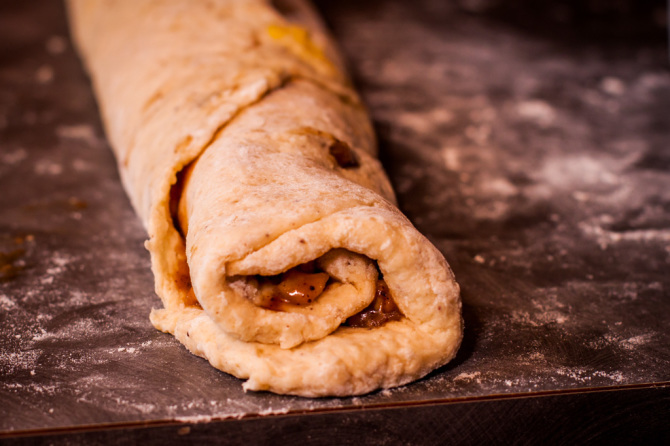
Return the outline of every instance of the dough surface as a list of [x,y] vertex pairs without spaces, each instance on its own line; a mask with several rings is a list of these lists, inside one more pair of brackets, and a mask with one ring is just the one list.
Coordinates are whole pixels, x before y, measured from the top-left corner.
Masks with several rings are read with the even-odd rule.
[[[246,380],[243,388],[306,396],[353,395],[401,385],[419,378],[453,358],[463,337],[459,288],[443,256],[397,209],[393,192],[376,156],[376,143],[368,115],[350,85],[335,47],[308,3],[301,0],[288,0],[290,14],[280,14],[269,2],[260,0],[187,1],[183,0],[70,0],[68,4],[73,36],[93,82],[107,134],[116,156],[123,184],[147,230],[156,290],[165,308],[152,310],[151,321],[160,330],[171,333],[194,354],[207,358],[214,367]],[[314,260],[331,276],[324,292],[311,305],[278,311],[254,304],[253,277],[272,276]],[[403,318],[372,329],[346,326],[345,321],[373,302],[378,275],[382,275]],[[171,196],[183,186],[185,224],[179,225],[171,204]],[[343,163],[334,150],[345,152],[353,162]]]

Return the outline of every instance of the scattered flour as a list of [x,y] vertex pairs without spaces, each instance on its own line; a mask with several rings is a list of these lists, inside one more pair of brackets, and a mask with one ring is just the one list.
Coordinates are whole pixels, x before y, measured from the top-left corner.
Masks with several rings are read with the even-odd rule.
[[100,327],[90,319],[78,319],[70,324],[53,332],[48,332],[40,327],[41,333],[34,336],[32,340],[36,342],[53,339],[76,339],[80,338],[84,335],[99,331]]
[[17,306],[15,302],[7,296],[3,294],[0,294],[0,309],[4,311],[8,311],[15,308]]
[[290,409],[287,407],[283,407],[278,409],[270,407],[264,410],[259,411],[258,414],[262,416],[269,415],[285,414],[289,412]]
[[619,232],[611,231],[605,228],[596,220],[592,219],[578,223],[579,228],[584,234],[595,238],[601,249],[607,249],[612,244],[623,242],[655,242],[670,243],[670,229],[648,229],[630,230],[623,232]]
[[50,259],[50,263],[54,266],[46,269],[46,273],[51,276],[57,275],[62,273],[66,270],[65,266],[72,262],[72,258],[64,256],[61,253],[55,252]]
[[0,154],[0,159],[4,164],[13,165],[18,163],[26,159],[28,155],[27,151],[23,147],[18,149],[5,153]]
[[68,305],[74,306],[78,306],[86,304],[90,302],[90,297],[86,293],[76,290],[70,292],[70,298],[68,301]]
[[519,116],[534,122],[543,127],[547,127],[555,121],[556,117],[556,113],[553,107],[545,101],[537,100],[522,101],[516,106],[516,110]]
[[458,148],[450,147],[444,147],[441,152],[443,159],[445,167],[449,170],[454,171],[459,171],[462,165],[461,160],[460,152]]
[[595,371],[594,373],[593,371],[593,376],[602,377],[609,379],[618,383],[620,383],[624,381],[624,377],[622,373],[620,372],[610,372],[610,373],[602,371]]
[[534,327],[542,326],[550,324],[557,324],[562,325],[569,321],[569,317],[565,314],[558,310],[547,310],[545,311],[537,311],[532,313],[525,311],[514,311],[510,313],[512,322],[523,325]]
[[626,85],[621,79],[614,77],[605,77],[600,84],[600,89],[604,92],[610,95],[615,96],[620,96],[625,93],[626,89]]
[[80,140],[92,144],[98,143],[98,139],[92,126],[84,124],[80,124],[78,125],[60,126],[56,128],[56,133],[59,138],[65,139],[69,139]]
[[492,197],[508,198],[516,195],[519,193],[519,189],[510,182],[510,181],[503,177],[495,177],[493,178],[488,178],[482,181],[481,193],[485,194]]
[[643,334],[645,335],[640,335],[629,338],[624,340],[620,342],[621,347],[627,350],[631,350],[636,348],[638,346],[647,344],[653,337],[653,334]]
[[420,133],[434,133],[434,127],[450,123],[454,118],[453,113],[446,109],[441,107],[426,111],[418,112],[405,112],[395,116],[396,124]]
[[26,350],[15,352],[0,351],[0,376],[3,375],[12,373],[18,370],[31,370],[35,368],[38,359],[42,352],[41,350],[35,349],[30,350]]
[[37,83],[42,84],[48,84],[52,82],[54,78],[54,68],[49,65],[43,65],[39,67],[35,73],[35,79]]
[[[194,415],[192,416],[183,416],[175,417],[176,421],[187,423],[206,423],[211,421],[214,417],[210,415]],[[245,414],[239,414],[236,416],[231,414],[230,418],[240,418]]]
[[45,45],[47,52],[53,55],[59,55],[65,52],[67,46],[67,42],[65,38],[61,36],[57,35],[52,35],[54,36],[49,37],[45,43]]
[[151,413],[154,412],[157,406],[155,404],[149,403],[131,403],[130,406],[136,409],[145,414]]
[[478,372],[467,373],[465,372],[461,373],[454,378],[454,381],[474,381],[478,383],[481,383],[481,378],[480,380],[481,372],[477,371]]
[[80,159],[74,159],[72,162],[72,166],[76,171],[81,172],[90,171],[94,169],[94,166],[90,163],[84,160]]
[[561,157],[551,157],[546,160],[541,169],[539,178],[553,188],[560,190],[565,189],[572,190],[576,187],[580,186],[595,185],[604,183],[609,184],[613,184],[618,181],[617,176],[608,166],[608,162],[591,156],[581,155],[572,155]]
[[37,175],[50,175],[54,176],[59,175],[63,172],[63,168],[60,164],[48,159],[44,159],[38,161],[35,165],[34,170]]
[[574,368],[560,367],[556,369],[556,373],[560,375],[568,377],[580,383],[586,383],[592,379],[592,373],[584,368]]

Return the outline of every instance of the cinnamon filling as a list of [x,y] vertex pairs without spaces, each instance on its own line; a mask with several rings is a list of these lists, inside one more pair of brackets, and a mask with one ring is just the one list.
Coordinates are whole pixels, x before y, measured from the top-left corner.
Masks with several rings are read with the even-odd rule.
[[344,142],[337,139],[334,139],[333,143],[329,146],[329,152],[336,161],[340,167],[344,168],[348,168],[357,167],[360,165],[358,160],[354,152],[348,144]]
[[317,270],[316,263],[312,261],[298,266],[276,276],[256,276],[251,280],[256,282],[259,291],[255,300],[256,304],[265,308],[280,311],[285,308],[285,305],[308,306],[322,294],[330,278],[329,274]]
[[[311,261],[274,276],[248,276],[243,279],[244,286],[257,291],[244,293],[256,304],[261,307],[276,311],[290,311],[291,306],[308,306],[315,302],[333,280],[328,273],[321,271],[315,261]],[[371,304],[360,312],[348,318],[344,325],[352,327],[373,328],[381,326],[390,321],[400,320],[403,316],[393,299],[386,282],[382,279],[377,279],[375,297]],[[237,284],[233,286],[243,291]],[[240,283],[236,279],[233,283]]]
[[401,319],[402,314],[392,298],[390,291],[388,287],[383,279],[378,279],[375,298],[369,306],[359,313],[347,319],[345,325],[353,327],[358,327],[371,328],[378,327],[390,321]]

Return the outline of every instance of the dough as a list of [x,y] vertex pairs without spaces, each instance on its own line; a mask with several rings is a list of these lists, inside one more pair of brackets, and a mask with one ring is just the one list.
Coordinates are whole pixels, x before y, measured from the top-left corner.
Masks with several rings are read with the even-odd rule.
[[[458,286],[443,256],[397,209],[393,192],[376,156],[375,138],[366,112],[350,84],[333,44],[309,5],[301,0],[283,1],[282,14],[270,2],[258,0],[187,1],[183,0],[72,0],[68,3],[73,36],[91,77],[107,133],[116,156],[122,181],[147,230],[156,290],[165,308],[152,310],[151,321],[160,330],[174,334],[192,353],[207,358],[214,367],[246,380],[243,388],[306,396],[351,395],[401,385],[421,377],[453,358],[463,336]],[[263,289],[275,294],[292,277],[321,280],[319,289],[299,303],[283,302],[277,308],[264,305]],[[378,303],[380,278],[388,286],[395,316],[372,328],[353,326],[350,318]],[[315,272],[298,272],[308,264]]]

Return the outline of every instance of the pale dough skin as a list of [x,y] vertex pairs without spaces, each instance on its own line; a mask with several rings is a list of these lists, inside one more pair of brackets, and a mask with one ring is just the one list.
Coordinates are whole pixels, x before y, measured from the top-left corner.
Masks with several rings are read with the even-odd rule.
[[[350,86],[336,50],[306,2],[294,0],[290,23],[263,0],[186,1],[182,0],[72,0],[68,3],[73,34],[93,81],[107,133],[118,160],[122,181],[147,230],[156,288],[165,308],[152,311],[151,322],[160,330],[172,333],[192,352],[208,359],[214,367],[247,380],[243,388],[306,396],[353,395],[401,385],[421,377],[452,359],[463,337],[459,288],[442,254],[396,209],[393,191],[376,157],[375,139],[367,114]],[[318,257],[327,263],[330,275],[340,280],[310,306],[281,313],[256,306],[233,285],[233,278],[248,275],[274,275]],[[377,274],[375,260],[404,318],[373,329],[345,327],[340,324],[372,302]],[[179,172],[193,162],[186,193],[188,222],[185,240],[175,227],[170,210],[170,190]],[[341,168],[327,150],[334,140],[343,142],[355,152],[359,167]]]

